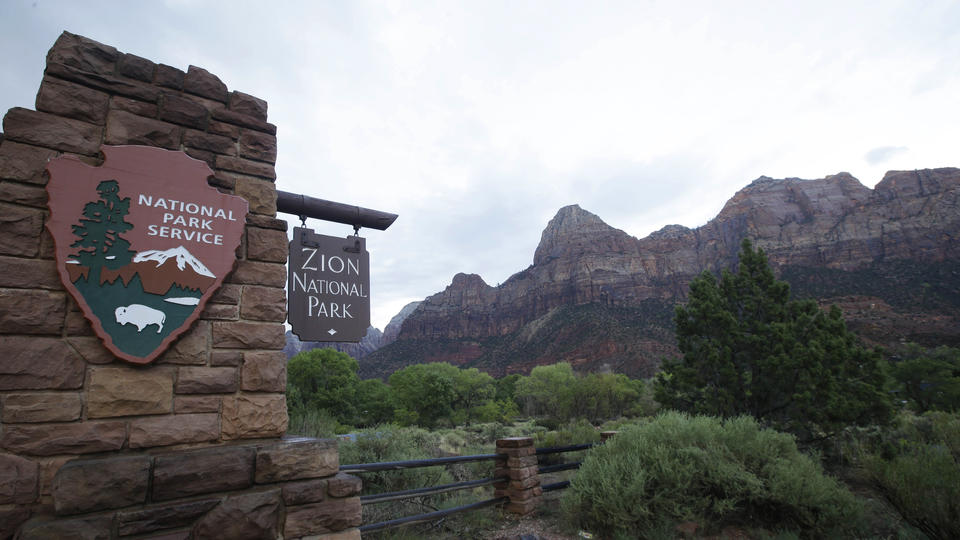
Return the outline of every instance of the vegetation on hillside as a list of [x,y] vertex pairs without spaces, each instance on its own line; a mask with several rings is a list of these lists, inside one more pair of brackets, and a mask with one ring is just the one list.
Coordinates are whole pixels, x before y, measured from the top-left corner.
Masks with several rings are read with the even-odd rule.
[[[703,274],[692,283],[689,303],[676,309],[677,340],[683,358],[668,361],[655,382],[613,373],[577,373],[568,362],[536,367],[527,376],[511,375],[497,379],[475,368],[438,363],[408,365],[383,380],[360,380],[354,359],[327,348],[298,354],[288,364],[288,402],[291,432],[316,436],[352,433],[341,446],[341,463],[359,463],[491,452],[495,438],[518,435],[534,436],[538,447],[597,442],[601,428],[621,430],[612,440],[587,452],[563,504],[568,526],[611,537],[677,537],[679,527],[712,536],[730,528],[749,537],[816,537],[957,538],[960,512],[960,349],[945,347],[930,349],[910,344],[894,351],[865,350],[846,328],[838,310],[822,311],[813,301],[791,299],[789,285],[774,278],[763,252],[744,242],[737,273]],[[403,472],[391,471],[365,477],[365,493],[406,489],[491,476],[489,462]],[[364,510],[367,522],[461,504],[490,497],[481,489],[425,498]],[[430,537],[478,537],[490,512],[444,521],[445,534],[431,528]],[[814,446],[797,446],[797,441],[820,440],[819,453],[808,453]]]

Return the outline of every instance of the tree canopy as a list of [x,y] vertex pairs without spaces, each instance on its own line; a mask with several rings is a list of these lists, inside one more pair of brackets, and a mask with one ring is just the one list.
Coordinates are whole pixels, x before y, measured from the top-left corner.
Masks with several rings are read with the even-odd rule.
[[656,397],[664,406],[694,413],[731,417],[747,413],[769,426],[792,432],[803,438],[822,437],[845,425],[872,423],[889,419],[891,412],[890,399],[883,390],[884,377],[879,366],[880,352],[864,349],[847,329],[840,312],[835,306],[825,313],[813,300],[790,300],[789,284],[776,279],[762,249],[755,250],[749,240],[743,240],[737,273],[723,271],[719,281],[710,272],[704,272],[691,283],[688,303],[677,307],[675,317],[678,345],[683,358],[666,362],[657,378]]

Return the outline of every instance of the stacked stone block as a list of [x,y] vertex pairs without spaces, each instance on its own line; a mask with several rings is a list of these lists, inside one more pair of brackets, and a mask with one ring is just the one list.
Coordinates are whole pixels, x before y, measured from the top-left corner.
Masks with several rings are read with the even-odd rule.
[[[276,529],[318,534],[305,523],[323,524],[306,506],[328,500],[313,493],[287,503],[282,484],[302,478],[293,473],[266,473],[260,466],[264,440],[277,440],[286,432],[284,329],[287,243],[286,222],[276,218],[276,127],[267,122],[267,102],[229,89],[215,75],[191,65],[186,73],[65,31],[50,50],[34,110],[15,108],[6,113],[0,138],[0,425],[0,539],[10,537],[28,518],[22,537],[52,537],[50,516],[73,515],[77,531],[108,531],[79,537],[113,537],[145,533],[140,521],[193,522],[218,511],[230,515],[273,508],[279,522]],[[208,181],[215,189],[246,198],[250,209],[234,269],[190,330],[150,366],[135,366],[119,361],[106,349],[61,283],[56,268],[52,238],[43,226],[48,217],[45,168],[49,160],[68,153],[94,166],[100,163],[103,144],[152,146],[182,151],[209,164],[215,175]],[[208,490],[191,480],[180,494],[165,479],[171,462],[188,471],[220,471],[215,454],[230,463],[250,463],[248,468],[222,475],[227,478],[249,476],[249,480]],[[115,499],[83,495],[78,486],[115,477],[131,481],[101,488]],[[231,449],[192,450],[229,444]]]
[[59,469],[52,483],[53,515],[31,520],[20,530],[21,538],[52,538],[73,537],[81,530],[80,537],[105,538],[123,538],[151,534],[164,538],[292,538],[336,532],[340,538],[358,537],[361,507],[359,498],[360,482],[358,478],[338,473],[339,463],[335,441],[305,439],[253,446],[249,445],[207,448],[160,455],[141,454],[122,457],[86,458],[71,461]]
[[510,480],[495,485],[495,497],[507,496],[510,500],[505,507],[508,512],[523,515],[533,512],[539,504],[542,493],[538,470],[538,461],[533,439],[529,437],[514,437],[496,440],[496,453],[504,456],[496,462],[495,477],[507,476]]

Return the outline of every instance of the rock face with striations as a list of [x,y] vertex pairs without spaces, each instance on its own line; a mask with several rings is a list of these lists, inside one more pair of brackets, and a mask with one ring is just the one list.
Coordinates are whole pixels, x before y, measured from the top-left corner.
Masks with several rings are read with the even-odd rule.
[[606,224],[597,216],[575,205],[562,208],[545,228],[532,265],[493,288],[476,275],[458,274],[445,290],[424,300],[404,321],[395,342],[371,354],[361,365],[362,376],[384,376],[410,363],[446,361],[466,367],[477,367],[498,376],[515,372],[526,373],[536,365],[567,361],[583,371],[611,370],[637,376],[652,376],[663,357],[676,354],[672,319],[673,305],[684,300],[691,280],[704,270],[716,272],[734,267],[741,240],[746,237],[765,250],[775,271],[791,284],[795,296],[815,298],[842,306],[852,329],[872,345],[911,340],[935,344],[960,342],[960,183],[960,168],[888,172],[872,191],[846,172],[815,180],[759,178],[733,196],[713,220],[695,229],[672,224],[640,240]]

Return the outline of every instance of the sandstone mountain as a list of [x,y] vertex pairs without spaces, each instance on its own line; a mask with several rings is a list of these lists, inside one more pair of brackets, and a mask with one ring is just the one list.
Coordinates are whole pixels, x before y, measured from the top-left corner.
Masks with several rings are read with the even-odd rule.
[[567,361],[583,372],[608,370],[646,377],[653,375],[663,357],[676,354],[672,317],[674,305],[684,301],[690,281],[701,272],[734,268],[741,239],[748,238],[766,251],[777,274],[790,283],[795,297],[811,297],[842,307],[850,327],[869,345],[892,345],[905,341],[960,346],[960,168],[889,172],[872,190],[847,173],[841,173],[816,180],[759,178],[733,196],[713,220],[695,229],[672,224],[640,240],[607,225],[597,216],[575,205],[562,208],[545,228],[531,266],[494,288],[475,275],[458,274],[445,290],[424,300],[404,320],[395,341],[361,360],[360,375],[383,377],[410,363],[445,361],[465,367],[477,367],[492,374],[527,373],[536,365]]

